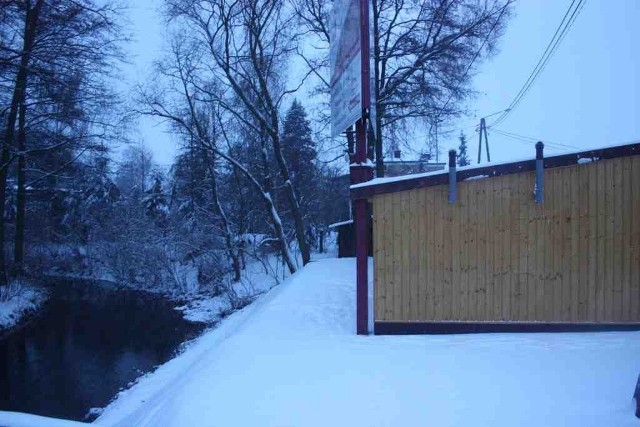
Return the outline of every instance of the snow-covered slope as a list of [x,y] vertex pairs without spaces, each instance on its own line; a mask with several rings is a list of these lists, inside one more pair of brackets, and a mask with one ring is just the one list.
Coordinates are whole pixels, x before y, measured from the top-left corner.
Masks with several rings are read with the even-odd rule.
[[224,320],[218,328],[204,335],[184,353],[145,378],[106,408],[97,423],[107,426],[447,426],[638,426],[632,397],[640,367],[640,333],[548,334],[499,334],[444,336],[355,336],[355,264],[353,259],[324,259],[309,265],[250,306]]
[[9,299],[0,298],[0,332],[10,329],[19,323],[25,316],[38,310],[47,299],[47,294],[43,289],[37,288],[27,285],[21,285],[11,284],[7,292],[12,294]]
[[206,335],[190,350],[122,396],[105,411],[99,421],[105,425],[168,426],[316,426],[338,425],[353,426],[397,425],[478,426],[638,426],[633,411],[632,394],[640,367],[640,333],[562,334],[516,334],[392,337],[362,337],[354,335],[354,260],[327,259],[312,263],[252,307],[231,317],[222,327]]

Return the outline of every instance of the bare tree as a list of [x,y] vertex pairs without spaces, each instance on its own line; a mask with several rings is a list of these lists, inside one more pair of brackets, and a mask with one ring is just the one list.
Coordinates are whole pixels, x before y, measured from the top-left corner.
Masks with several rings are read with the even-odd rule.
[[[296,271],[295,261],[289,249],[282,222],[274,201],[271,180],[268,175],[262,177],[262,181],[251,171],[218,144],[217,136],[206,130],[211,127],[206,122],[212,118],[217,121],[219,131],[224,139],[229,139],[221,113],[221,98],[217,88],[206,80],[201,80],[198,74],[201,64],[197,50],[192,49],[193,45],[185,44],[185,40],[175,40],[172,46],[171,59],[159,66],[159,71],[165,79],[169,81],[169,87],[158,90],[143,92],[141,101],[147,108],[141,112],[169,120],[176,130],[210,153],[211,162],[217,157],[223,160],[245,177],[260,195],[268,217],[269,217],[284,260],[291,274]],[[231,246],[231,232],[227,223],[225,227],[228,252],[236,264],[237,252]],[[221,204],[216,203],[218,210],[224,214]],[[266,146],[263,146],[262,157],[266,157]],[[232,117],[237,118],[235,112]],[[222,215],[225,221],[226,215]]]
[[297,240],[302,256],[303,265],[310,261],[310,248],[305,236],[305,226],[297,195],[291,181],[288,166],[283,156],[280,138],[280,113],[281,105],[286,96],[294,92],[299,88],[286,89],[280,71],[286,66],[288,57],[296,49],[296,39],[291,32],[294,16],[287,11],[283,0],[211,0],[196,2],[188,0],[166,0],[168,14],[174,21],[180,21],[198,33],[195,41],[206,47],[207,56],[212,62],[211,70],[219,83],[228,89],[243,108],[239,109],[228,99],[219,99],[220,105],[257,135],[264,135],[268,140],[282,180],[294,224]]
[[[475,71],[480,62],[495,50],[496,43],[504,31],[513,0],[372,0],[371,20],[373,71],[375,77],[376,119],[375,125],[377,136],[375,143],[376,176],[384,176],[383,160],[384,156],[383,144],[386,127],[400,121],[415,119],[435,124],[457,117],[462,113],[464,101],[474,94],[470,84]],[[328,45],[330,38],[328,18],[330,2],[326,0],[294,0],[295,8],[299,21],[316,39]],[[326,76],[326,70],[317,67],[326,66],[326,60],[306,60],[307,64],[319,75]]]

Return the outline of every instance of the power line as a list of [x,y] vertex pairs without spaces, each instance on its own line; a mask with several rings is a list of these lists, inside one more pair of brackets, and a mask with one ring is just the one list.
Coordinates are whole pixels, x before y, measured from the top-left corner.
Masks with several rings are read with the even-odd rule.
[[[495,128],[490,131],[511,139],[518,142],[531,146],[535,145],[540,139],[529,137],[522,135],[506,132]],[[580,148],[573,146],[565,144],[558,143],[546,140],[542,140],[546,146],[560,150],[565,151],[575,150],[579,150]]]
[[[510,135],[522,138],[522,139],[526,139],[535,143],[540,140],[540,138],[536,138],[523,135],[515,133],[516,132],[509,132],[499,129],[493,129],[496,131]],[[546,143],[563,147],[571,149],[580,149],[580,147],[575,146],[568,144],[561,143],[550,141],[542,140]]]
[[526,95],[544,69],[575,21],[585,3],[585,0],[579,0],[575,7],[576,0],[573,0],[569,6],[562,20],[539,60],[536,66],[530,74],[522,87],[513,99],[511,103],[495,121],[488,126],[490,128],[499,124],[505,120],[508,116],[518,105]]

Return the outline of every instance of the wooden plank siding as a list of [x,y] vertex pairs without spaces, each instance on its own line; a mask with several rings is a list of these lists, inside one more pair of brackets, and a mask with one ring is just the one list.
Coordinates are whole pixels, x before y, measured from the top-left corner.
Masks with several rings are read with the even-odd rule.
[[445,322],[449,321],[506,322],[640,322],[640,156],[628,156],[545,170],[544,203],[536,205],[533,197],[535,172],[530,171],[458,182],[456,204],[448,203],[448,185],[437,185],[372,196],[374,223],[374,319],[381,322]]

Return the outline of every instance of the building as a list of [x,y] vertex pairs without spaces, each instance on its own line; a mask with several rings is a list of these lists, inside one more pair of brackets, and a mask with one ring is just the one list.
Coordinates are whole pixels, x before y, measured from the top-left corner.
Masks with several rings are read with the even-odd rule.
[[375,334],[517,331],[559,331],[640,329],[640,143],[545,158],[540,148],[539,159],[491,166],[455,168],[455,162],[449,172],[420,174],[396,179],[374,180],[351,187],[352,200],[366,198],[372,203],[374,276],[373,302],[374,330]]

